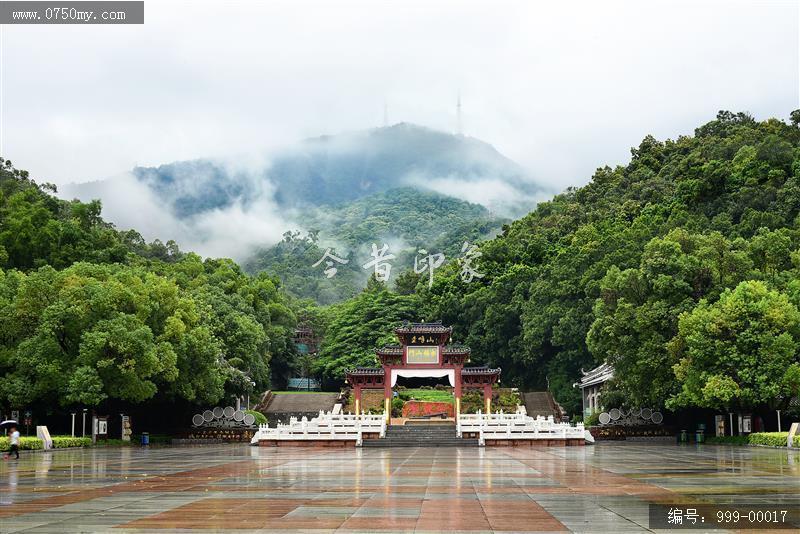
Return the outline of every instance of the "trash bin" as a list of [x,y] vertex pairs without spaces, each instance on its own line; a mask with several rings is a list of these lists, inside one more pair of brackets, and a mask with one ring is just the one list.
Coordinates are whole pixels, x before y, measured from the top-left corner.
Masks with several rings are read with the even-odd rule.
[[681,430],[680,436],[680,440],[678,440],[682,443],[687,443],[688,441],[688,437],[687,430]]
[[704,429],[698,428],[696,432],[696,434],[695,439],[696,443],[704,443]]
[[141,435],[141,444],[144,445],[149,445],[149,433],[147,432],[143,432]]

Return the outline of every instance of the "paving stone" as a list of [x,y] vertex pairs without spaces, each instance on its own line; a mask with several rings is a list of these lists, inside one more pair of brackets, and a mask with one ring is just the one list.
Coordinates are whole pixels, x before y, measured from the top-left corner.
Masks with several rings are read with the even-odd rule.
[[0,532],[45,532],[63,534],[78,532],[190,532],[194,531],[279,532],[616,532],[648,532],[649,503],[714,503],[722,505],[783,506],[800,509],[800,455],[795,451],[730,447],[603,443],[590,447],[473,449],[416,447],[354,450],[291,448],[266,449],[235,445],[142,449],[138,447],[75,450],[23,455],[21,461],[0,463]]

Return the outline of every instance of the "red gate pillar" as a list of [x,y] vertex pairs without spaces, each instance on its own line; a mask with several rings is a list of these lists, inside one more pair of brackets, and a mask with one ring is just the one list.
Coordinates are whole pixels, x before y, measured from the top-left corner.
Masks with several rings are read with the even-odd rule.
[[355,411],[356,415],[360,415],[361,405],[361,385],[354,385],[354,399]]
[[461,403],[462,389],[461,367],[457,366],[454,370],[454,388],[455,406],[454,415],[457,422],[460,416]]
[[390,367],[385,367],[384,378],[384,390],[385,394],[384,405],[385,416],[387,424],[391,422],[391,404],[392,398],[391,369]]
[[491,414],[491,411],[492,388],[491,384],[485,384],[483,388],[484,390],[484,394],[485,410],[486,414]]

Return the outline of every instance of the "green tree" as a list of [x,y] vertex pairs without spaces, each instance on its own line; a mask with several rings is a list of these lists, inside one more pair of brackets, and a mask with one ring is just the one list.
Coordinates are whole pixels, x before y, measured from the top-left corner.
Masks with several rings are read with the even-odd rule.
[[693,310],[680,316],[678,335],[669,345],[678,362],[674,367],[675,375],[681,386],[681,391],[670,400],[670,407],[695,406],[718,409],[751,408],[764,404],[774,406],[783,398],[796,393],[800,387],[798,379],[800,372],[800,312],[789,300],[786,295],[768,288],[763,282],[750,281],[739,284],[734,290],[726,290],[715,304],[703,301]]

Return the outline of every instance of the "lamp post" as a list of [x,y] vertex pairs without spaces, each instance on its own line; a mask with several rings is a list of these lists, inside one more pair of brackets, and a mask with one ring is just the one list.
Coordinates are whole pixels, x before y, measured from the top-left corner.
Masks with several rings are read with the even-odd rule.
[[85,437],[85,426],[87,409],[85,407],[82,411],[82,437]]
[[778,428],[778,432],[781,432],[781,410],[776,410],[777,414],[777,420]]

